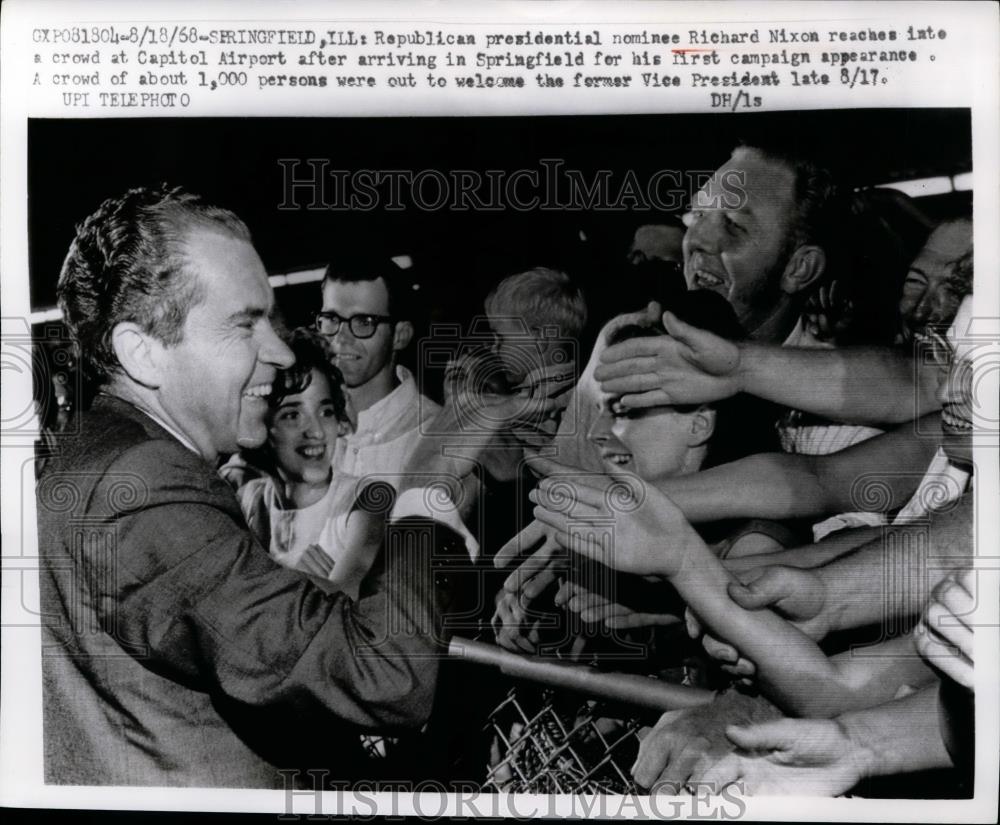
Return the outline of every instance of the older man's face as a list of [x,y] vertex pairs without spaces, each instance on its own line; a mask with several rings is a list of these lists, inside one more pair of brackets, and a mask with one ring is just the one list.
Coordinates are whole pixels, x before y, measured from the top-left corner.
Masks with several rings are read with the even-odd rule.
[[722,166],[696,195],[686,221],[688,228],[683,240],[685,276],[690,289],[707,289],[723,295],[734,309],[741,323],[749,332],[755,330],[774,308],[781,291],[781,278],[787,259],[787,244],[793,221],[794,173],[783,164],[763,158],[753,152],[738,152]]
[[263,264],[250,243],[226,233],[200,229],[189,230],[185,242],[185,261],[199,279],[204,298],[189,310],[179,344],[164,349],[158,398],[169,419],[208,461],[240,447],[260,446],[266,438],[267,399],[278,370],[292,365],[295,356],[276,335],[270,321],[274,298]]
[[945,328],[950,325],[965,294],[951,278],[955,263],[972,248],[972,222],[958,221],[938,227],[929,237],[917,257],[910,266],[899,305],[900,316],[906,333],[911,337],[929,327]]

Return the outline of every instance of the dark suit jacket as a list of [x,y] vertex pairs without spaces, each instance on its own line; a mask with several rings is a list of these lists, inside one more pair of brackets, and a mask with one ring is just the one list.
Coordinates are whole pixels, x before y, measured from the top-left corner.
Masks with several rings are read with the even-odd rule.
[[429,563],[434,523],[405,523],[387,531],[381,586],[375,594],[356,603],[341,593],[326,595],[301,574],[276,565],[248,531],[233,493],[210,466],[131,404],[101,395],[38,483],[43,640],[45,773],[50,783],[243,787],[286,787],[289,780],[277,770],[304,767],[351,769],[358,728],[388,732],[422,725],[431,708],[441,647],[435,627],[438,599]]

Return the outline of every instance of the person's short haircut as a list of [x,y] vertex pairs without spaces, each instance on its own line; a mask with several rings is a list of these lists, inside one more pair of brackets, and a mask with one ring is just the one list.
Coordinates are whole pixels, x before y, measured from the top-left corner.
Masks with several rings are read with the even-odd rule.
[[311,383],[313,370],[317,370],[329,380],[337,420],[346,420],[346,400],[342,372],[331,362],[331,353],[325,339],[313,330],[305,327],[300,327],[282,335],[282,338],[294,354],[295,360],[291,367],[279,370],[269,402],[272,413],[277,409],[286,397],[304,392]]
[[741,143],[733,152],[733,159],[738,160],[740,154],[750,153],[766,160],[784,165],[794,175],[794,188],[793,197],[794,209],[790,234],[786,242],[785,254],[790,254],[799,246],[807,244],[816,245],[831,253],[836,250],[836,241],[844,203],[831,171],[801,152],[793,145],[783,145],[777,142],[767,143],[760,141],[752,143]]
[[[327,265],[320,288],[325,288],[326,284],[335,282],[354,283],[382,279],[386,286],[388,294],[388,314],[397,320],[408,320],[408,303],[405,299],[405,286],[403,282],[403,271],[393,258],[353,252],[345,252],[336,256]],[[405,313],[398,319],[397,313]]]
[[509,276],[501,281],[489,294],[485,300],[485,311],[489,316],[521,318],[529,328],[538,329],[548,326],[558,326],[560,338],[577,340],[587,323],[587,307],[581,289],[563,272],[543,267],[536,268]]
[[250,234],[245,224],[232,212],[209,204],[179,187],[161,186],[133,188],[118,197],[108,199],[78,226],[61,271],[57,289],[58,301],[64,320],[80,346],[82,362],[87,378],[96,385],[104,384],[119,367],[112,345],[112,332],[118,323],[131,322],[169,347],[180,343],[189,309],[203,299],[203,285],[187,263],[185,242],[188,231],[199,228],[225,233],[250,242]]

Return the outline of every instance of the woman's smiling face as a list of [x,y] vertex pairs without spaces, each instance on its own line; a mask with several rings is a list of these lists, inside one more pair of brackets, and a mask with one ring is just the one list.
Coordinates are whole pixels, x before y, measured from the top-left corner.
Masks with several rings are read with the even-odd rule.
[[287,481],[305,483],[322,483],[329,479],[336,440],[345,430],[346,425],[337,416],[333,390],[327,376],[313,368],[309,384],[302,392],[286,396],[275,410],[269,432],[270,442],[278,466]]

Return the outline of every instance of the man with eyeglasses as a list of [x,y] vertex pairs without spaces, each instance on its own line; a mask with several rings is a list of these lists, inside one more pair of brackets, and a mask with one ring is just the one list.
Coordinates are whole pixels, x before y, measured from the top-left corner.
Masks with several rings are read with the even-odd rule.
[[389,258],[346,256],[332,261],[327,268],[322,284],[322,309],[316,316],[316,328],[329,343],[334,361],[343,374],[355,425],[353,432],[339,440],[333,461],[335,471],[358,476],[381,475],[394,486],[417,442],[420,424],[438,413],[439,406],[419,392],[412,373],[397,362],[398,356],[410,343],[414,333],[413,322],[408,318],[400,283],[402,270]]

